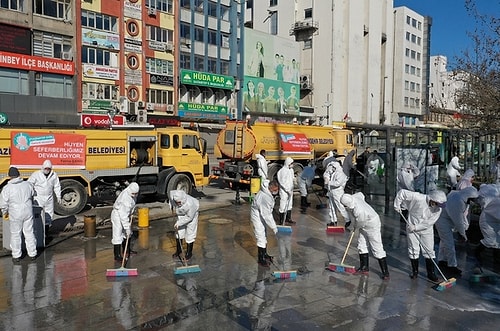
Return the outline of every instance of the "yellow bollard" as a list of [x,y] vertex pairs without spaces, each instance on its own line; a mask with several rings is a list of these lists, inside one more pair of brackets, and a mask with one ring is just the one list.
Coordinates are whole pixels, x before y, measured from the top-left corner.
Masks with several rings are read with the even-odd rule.
[[259,177],[251,177],[250,182],[250,190],[249,201],[252,202],[253,200],[253,196],[259,192],[261,184],[261,178]]
[[96,215],[84,215],[84,236],[87,237],[96,237]]
[[138,208],[138,227],[142,228],[149,227],[149,209],[147,208]]

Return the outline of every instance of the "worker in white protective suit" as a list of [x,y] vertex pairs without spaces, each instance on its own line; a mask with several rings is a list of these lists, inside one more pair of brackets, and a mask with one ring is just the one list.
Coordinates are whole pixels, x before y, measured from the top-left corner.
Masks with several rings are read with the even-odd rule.
[[446,205],[443,209],[435,225],[440,239],[438,254],[438,261],[439,267],[448,272],[453,276],[460,276],[462,272],[457,266],[457,262],[454,238],[453,232],[455,231],[467,241],[467,237],[466,232],[469,227],[469,220],[465,212],[472,200],[478,197],[478,192],[475,187],[471,186],[460,190],[451,191],[448,195]]
[[450,186],[452,190],[456,188],[457,182],[457,176],[461,176],[460,171],[462,169],[459,163],[459,160],[458,156],[454,156],[451,160],[447,166],[447,175],[449,183]]
[[12,258],[15,263],[20,261],[22,254],[22,240],[21,233],[24,234],[28,256],[34,261],[37,255],[36,242],[33,227],[33,202],[34,190],[32,185],[20,177],[20,173],[16,167],[10,167],[7,175],[11,178],[1,192],[1,197],[0,206],[4,218],[8,217],[10,225],[10,243]]
[[[396,181],[397,179],[397,190],[404,189],[411,191],[415,191],[414,182],[415,178],[420,175],[420,171],[416,164],[410,161],[407,161],[403,163],[403,166],[398,171]],[[408,210],[403,208],[402,210],[402,214],[400,217],[400,235],[406,235],[406,223],[403,217],[408,218]]]
[[284,225],[284,223],[295,224],[295,223],[291,218],[291,214],[293,203],[294,176],[293,164],[293,160],[291,157],[287,157],[282,168],[278,171],[277,175],[277,179],[279,184],[279,189],[280,203],[279,207],[280,219],[280,225]]
[[329,213],[329,222],[326,226],[337,226],[337,211],[341,214],[344,219],[346,229],[350,224],[350,218],[344,206],[340,201],[340,199],[344,193],[345,186],[349,178],[345,174],[342,167],[338,161],[334,160],[326,166],[326,168],[323,177],[325,187],[327,190]]
[[269,267],[269,263],[272,262],[272,256],[268,255],[266,248],[267,246],[266,229],[266,225],[276,234],[278,230],[273,216],[273,212],[275,203],[275,197],[279,191],[279,185],[276,181],[271,182],[267,179],[262,182],[261,188],[254,198],[251,206],[250,215],[258,250],[258,264],[265,267]]
[[261,184],[268,176],[268,162],[265,158],[266,151],[263,148],[258,155],[257,153],[255,157],[256,157],[258,169],[258,174],[261,179]]
[[354,225],[354,229],[359,229],[358,246],[357,245],[360,261],[360,267],[356,270],[355,274],[368,274],[369,270],[369,260],[368,247],[370,247],[374,257],[379,261],[379,265],[382,272],[382,280],[389,280],[390,278],[386,260],[386,253],[383,247],[381,235],[381,225],[380,218],[376,211],[366,202],[363,193],[359,192],[352,195],[348,194],[344,194],[341,198],[341,202],[346,208]]
[[194,243],[195,239],[196,241],[199,211],[199,201],[182,190],[172,190],[169,194],[171,201],[171,205],[174,209],[177,216],[177,220],[173,227],[177,230],[176,239],[176,252],[172,257],[179,257],[182,251],[181,247],[183,238],[185,240],[187,247],[184,260],[189,261],[192,257]]
[[122,251],[127,243],[124,239],[129,238],[130,241],[131,231],[131,218],[136,206],[136,199],[139,192],[139,185],[133,181],[122,191],[113,204],[113,209],[111,213],[112,231],[112,239],[111,241],[114,247],[114,258],[116,262],[121,262],[123,258],[122,254],[128,254],[132,253],[130,242],[126,252]]
[[490,173],[493,177],[493,181],[494,180],[496,184],[500,184],[500,155],[499,155],[495,158],[495,162],[491,164],[490,169]]
[[467,169],[464,173],[460,180],[457,184],[456,188],[457,190],[461,190],[465,188],[473,186],[472,182],[474,178],[475,174],[473,170],[471,169]]
[[480,266],[482,263],[481,253],[487,248],[494,249],[500,249],[500,187],[496,184],[484,184],[480,186],[478,201],[482,209],[479,220],[479,226],[483,237],[480,241],[479,245],[475,250],[475,256]]
[[432,259],[435,257],[434,246],[434,235],[433,226],[439,217],[446,201],[446,194],[438,190],[432,191],[427,194],[420,193],[402,189],[397,192],[394,202],[394,208],[396,212],[401,214],[402,208],[405,207],[409,212],[407,220],[407,229],[408,252],[412,268],[410,275],[411,279],[416,279],[418,275],[418,270],[420,251],[422,246],[422,253],[425,258],[428,279],[437,283],[438,279],[435,273],[434,266]]
[[312,185],[312,181],[314,180],[315,174],[316,166],[310,164],[304,168],[302,172],[298,178],[298,186],[301,198],[301,205],[300,203],[302,213],[306,213],[306,211],[310,204],[307,199],[309,189]]
[[43,211],[42,217],[46,228],[46,232],[51,225],[54,217],[54,201],[53,196],[55,195],[58,203],[61,204],[61,188],[59,178],[56,172],[52,171],[52,164],[50,160],[45,160],[40,170],[36,171],[29,177],[28,181],[33,184],[35,192],[35,205],[42,207]]

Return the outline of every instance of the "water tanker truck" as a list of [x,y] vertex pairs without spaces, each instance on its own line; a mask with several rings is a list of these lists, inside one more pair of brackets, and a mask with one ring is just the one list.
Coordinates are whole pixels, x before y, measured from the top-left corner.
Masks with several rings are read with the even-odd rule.
[[221,179],[228,182],[234,183],[249,184],[252,176],[257,176],[257,164],[255,156],[262,150],[266,150],[266,158],[269,162],[268,169],[269,180],[275,178],[277,172],[288,155],[294,159],[294,171],[296,175],[301,173],[303,168],[311,161],[321,167],[321,161],[329,151],[336,150],[340,156],[348,154],[354,147],[352,131],[339,127],[292,124],[263,123],[257,122],[250,125],[245,121],[227,121],[225,127],[218,134],[214,150],[216,156],[219,160],[219,166],[212,168],[212,179]]

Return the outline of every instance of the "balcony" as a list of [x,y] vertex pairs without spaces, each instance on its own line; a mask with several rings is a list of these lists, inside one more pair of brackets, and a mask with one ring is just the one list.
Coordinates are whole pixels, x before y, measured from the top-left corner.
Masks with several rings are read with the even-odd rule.
[[290,36],[295,35],[296,42],[297,41],[303,41],[309,39],[319,28],[319,23],[315,21],[309,20],[307,21],[298,21],[293,24],[292,25],[289,32]]

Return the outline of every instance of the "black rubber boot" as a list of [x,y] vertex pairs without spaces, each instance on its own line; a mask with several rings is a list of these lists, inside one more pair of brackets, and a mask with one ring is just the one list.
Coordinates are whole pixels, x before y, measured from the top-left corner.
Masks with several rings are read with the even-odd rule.
[[476,258],[479,265],[482,265],[482,261],[481,254],[486,248],[486,246],[485,246],[480,242],[478,247],[475,249],[474,254],[475,258]]
[[115,261],[122,262],[123,258],[122,253],[122,245],[120,244],[116,244],[118,245],[114,245],[114,257]]
[[188,243],[187,245],[187,249],[185,259],[188,261],[192,258],[193,254],[192,254],[194,242],[192,243]]
[[306,197],[301,197],[301,206],[300,204],[301,209],[301,213],[305,214],[308,206],[307,204],[307,200]]
[[428,279],[434,282],[438,282],[438,278],[435,273],[434,266],[434,265],[431,259],[430,258],[426,258],[425,261],[426,262],[427,276]]
[[410,259],[411,263],[412,272],[409,275],[411,279],[416,279],[418,277],[419,259]]
[[354,274],[357,275],[368,275],[369,271],[369,257],[368,253],[363,253],[365,254],[359,254],[360,262],[360,266],[356,271]]
[[292,225],[296,223],[297,222],[294,222],[291,218],[291,210],[288,210],[286,213],[286,217],[285,222],[289,224],[293,224]]
[[386,258],[385,257],[383,258],[378,259],[380,268],[382,273],[382,277],[380,277],[384,280],[389,280],[390,278],[390,277],[387,264]]
[[258,264],[264,267],[268,267],[270,266],[269,262],[265,259],[266,249],[267,248],[264,248],[258,247]]
[[268,255],[267,250],[268,249],[264,248],[264,258],[271,263],[273,262],[273,256]]
[[182,251],[181,248],[182,243],[182,239],[177,239],[176,237],[176,251],[172,256],[172,258],[180,258],[180,255]]
[[284,225],[285,219],[285,213],[280,213],[279,225]]

